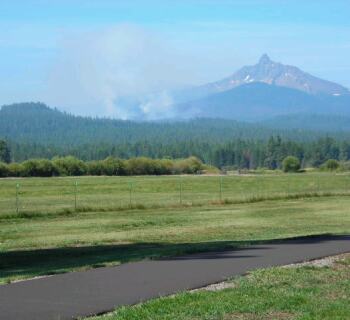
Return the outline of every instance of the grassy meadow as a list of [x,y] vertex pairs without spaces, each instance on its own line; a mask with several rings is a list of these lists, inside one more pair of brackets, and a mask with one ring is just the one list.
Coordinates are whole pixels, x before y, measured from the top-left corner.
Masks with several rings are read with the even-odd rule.
[[[223,176],[148,176],[126,177],[74,177],[52,178],[17,178],[0,179],[0,217],[17,214],[17,204],[19,213],[26,214],[41,214],[64,212],[77,209],[82,211],[109,210],[127,209],[131,207],[145,208],[202,205],[223,201],[237,203],[250,201],[254,199],[271,199],[318,193],[334,194],[350,192],[350,174],[315,173],[307,174],[233,175]],[[16,192],[18,192],[18,202],[16,202]]]
[[[5,283],[9,281],[36,276],[122,263],[141,259],[215,249],[229,248],[265,240],[315,234],[350,232],[350,174],[309,173],[305,174],[254,175],[240,176],[186,176],[130,177],[33,178],[0,180],[0,282]],[[18,212],[16,212],[16,183],[19,184]],[[75,210],[75,180],[77,183],[77,210]]]

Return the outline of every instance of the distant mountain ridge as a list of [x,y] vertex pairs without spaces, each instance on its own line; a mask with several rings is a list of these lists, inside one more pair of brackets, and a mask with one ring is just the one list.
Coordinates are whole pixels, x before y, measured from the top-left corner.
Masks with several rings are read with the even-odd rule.
[[[7,105],[0,108],[0,137],[16,142],[21,142],[48,145],[65,145],[74,146],[94,143],[127,144],[145,141],[157,142],[164,144],[191,141],[213,141],[218,142],[231,141],[235,139],[267,139],[272,135],[280,135],[295,140],[311,140],[325,135],[329,132],[337,136],[350,137],[350,118],[324,115],[325,116],[305,115],[299,114],[279,117],[253,123],[232,120],[200,118],[183,121],[174,121],[144,122],[99,118],[84,117],[71,115],[49,107],[41,103],[21,103],[19,104]],[[248,89],[248,95],[251,84],[239,89]],[[224,93],[230,98],[232,91]],[[268,86],[261,83],[253,86]],[[288,92],[293,89],[281,88]],[[307,94],[298,91],[302,96]],[[346,135],[340,133],[346,131]]]
[[242,67],[232,75],[222,80],[194,88],[185,94],[187,101],[182,101],[174,107],[183,118],[199,117],[222,118],[241,120],[256,120],[267,119],[275,116],[298,113],[350,115],[350,91],[345,87],[335,83],[315,77],[293,66],[285,65],[272,61],[265,53],[256,65]]
[[[350,91],[345,87],[335,83],[315,77],[295,67],[272,61],[265,53],[255,65],[245,66],[227,78],[201,86],[189,88],[167,93],[173,103],[166,106],[167,113],[161,111],[159,117],[154,111],[155,117],[148,117],[141,107],[148,101],[146,96],[135,96],[121,97],[114,103],[120,107],[125,107],[129,112],[129,119],[140,121],[151,119],[174,121],[187,119],[206,118],[227,119],[241,121],[262,121],[278,116],[301,114],[312,114],[350,116]],[[93,125],[100,125],[104,123],[111,131],[116,125],[123,127],[124,123],[111,122],[112,119],[100,119]],[[2,119],[9,112],[13,115],[17,108],[21,109],[24,105],[18,104],[3,108],[0,113]],[[82,122],[86,123],[95,119],[89,118],[73,118],[68,114],[57,114],[56,120],[64,115],[69,117],[69,123]],[[40,116],[43,117],[44,111],[51,113],[52,109],[46,109],[33,105],[29,108],[27,104],[26,115],[30,111],[35,113],[35,108],[41,108]],[[14,124],[7,124],[8,131],[13,131]],[[158,107],[154,101],[154,110],[162,110]],[[19,109],[17,120],[22,116]],[[36,123],[40,120],[35,118],[31,120]],[[20,120],[16,125],[21,125]],[[158,92],[152,95],[157,96]],[[63,136],[67,133],[63,131]]]
[[305,114],[337,114],[350,115],[350,95],[332,96],[334,95],[311,95],[299,90],[289,88],[266,84],[262,82],[254,82],[242,85],[229,90],[213,94],[203,98],[181,104],[176,107],[184,118],[198,117],[211,118],[219,118],[255,121],[269,118],[280,115],[300,113]]
[[261,82],[272,85],[280,86],[303,91],[310,94],[318,94],[339,95],[350,94],[349,89],[333,82],[332,82],[318,78],[307,73],[294,66],[286,65],[272,61],[267,54],[263,54],[257,64],[250,66],[244,66],[232,75],[222,80],[204,85],[200,90],[207,90],[207,92],[214,93],[226,91],[248,83]]

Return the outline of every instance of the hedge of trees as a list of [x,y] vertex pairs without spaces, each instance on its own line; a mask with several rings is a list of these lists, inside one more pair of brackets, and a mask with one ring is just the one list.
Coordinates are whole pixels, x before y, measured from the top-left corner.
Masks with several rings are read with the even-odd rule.
[[120,176],[127,175],[150,175],[185,174],[198,174],[208,170],[216,170],[205,165],[197,157],[191,157],[184,159],[170,160],[172,159],[152,159],[144,157],[133,158],[126,160],[113,157],[109,157],[103,160],[91,161],[85,162],[72,156],[65,157],[56,157],[51,160],[45,159],[33,159],[25,161],[21,163],[8,163],[0,162],[0,177],[40,177],[63,176],[100,175],[104,175],[111,176],[116,175]]
[[291,156],[297,157],[301,163],[301,167],[319,167],[330,158],[341,162],[350,161],[350,141],[341,141],[328,137],[309,142],[300,142],[283,139],[279,136],[272,136],[267,141],[234,139],[230,142],[216,143],[190,140],[173,143],[158,143],[154,141],[120,144],[93,143],[76,147],[67,147],[48,145],[44,146],[37,143],[17,143],[9,142],[13,161],[18,162],[33,158],[46,158],[50,159],[55,156],[62,156],[71,155],[86,161],[105,159],[109,156],[124,159],[139,157],[146,157],[155,159],[168,158],[175,159],[195,156],[205,163],[224,169],[228,167],[235,169],[254,169],[264,167],[271,169],[282,169],[284,157]]

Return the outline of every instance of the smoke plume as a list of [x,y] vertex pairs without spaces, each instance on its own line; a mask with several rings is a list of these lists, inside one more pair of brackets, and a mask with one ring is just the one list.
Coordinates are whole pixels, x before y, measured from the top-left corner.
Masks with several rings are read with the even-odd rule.
[[46,101],[51,105],[62,107],[67,111],[77,114],[96,116],[104,116],[125,119],[156,119],[174,116],[172,107],[173,101],[171,90],[187,82],[186,75],[190,74],[190,64],[167,41],[160,36],[132,25],[124,24],[97,31],[65,36],[62,42],[61,51],[49,77]]

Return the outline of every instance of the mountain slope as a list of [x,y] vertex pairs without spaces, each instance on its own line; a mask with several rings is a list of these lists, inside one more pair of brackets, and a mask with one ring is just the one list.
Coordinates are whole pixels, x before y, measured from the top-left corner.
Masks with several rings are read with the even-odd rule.
[[311,114],[291,114],[289,115],[277,116],[260,122],[261,125],[272,128],[292,130],[298,129],[299,130],[308,130],[330,132],[350,132],[350,117],[333,115]]
[[[67,114],[38,103],[24,103],[1,107],[0,112],[0,138],[5,138],[14,142],[54,146],[65,146],[72,147],[91,144],[127,145],[139,143],[141,149],[143,142],[147,141],[153,145],[161,144],[165,145],[169,144],[192,143],[200,142],[207,143],[221,143],[241,139],[257,139],[266,140],[272,135],[280,135],[286,138],[299,141],[312,140],[325,136],[325,132],[308,132],[304,130],[286,130],[280,127],[276,129],[271,124],[259,123],[249,123],[220,119],[195,119],[187,121],[157,122],[141,122],[80,117]],[[333,136],[346,137],[342,134],[334,133]],[[345,136],[350,137],[350,129]]]
[[311,94],[316,94],[339,95],[350,94],[350,91],[346,88],[338,84],[318,78],[307,73],[294,66],[286,65],[272,61],[265,53],[260,59],[258,63],[252,66],[246,66],[240,69],[232,75],[220,81],[214,82],[201,87],[198,89],[210,93],[214,93],[226,91],[241,85],[254,82],[262,82],[268,84],[295,89]]
[[227,136],[227,140],[240,137],[245,138],[253,138],[257,136],[267,138],[276,132],[271,129],[266,129],[259,125],[240,122],[210,119],[196,119],[189,121],[155,122],[141,122],[83,117],[70,115],[48,107],[40,103],[21,103],[2,107],[0,111],[0,136],[17,142],[26,142],[49,145],[62,145],[77,146],[83,144],[100,143],[119,144],[128,144],[146,141],[165,144],[191,140],[210,141],[221,141]]
[[260,82],[252,82],[252,83],[239,86],[230,90],[213,94],[207,97],[179,105],[177,107],[180,113],[185,117],[190,117],[194,115],[200,117],[254,120],[268,118],[278,115],[294,113],[327,113],[350,114],[350,95],[337,96],[321,95],[311,95],[299,90],[267,84]]

